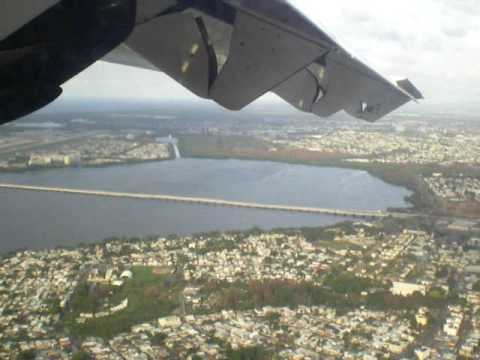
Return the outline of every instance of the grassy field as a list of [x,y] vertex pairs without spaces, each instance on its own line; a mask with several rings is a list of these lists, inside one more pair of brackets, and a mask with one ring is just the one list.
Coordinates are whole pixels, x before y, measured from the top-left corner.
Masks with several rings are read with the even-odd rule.
[[[132,268],[133,278],[125,283],[120,289],[104,288],[94,295],[84,284],[80,286],[71,303],[71,309],[66,315],[65,326],[75,336],[82,338],[86,336],[97,336],[108,339],[122,332],[127,331],[134,325],[168,315],[178,308],[179,295],[183,288],[183,284],[175,279],[171,275],[157,274],[153,268],[143,267]],[[93,311],[98,300],[104,300],[106,296],[113,305],[119,304],[123,299],[128,298],[129,302],[128,308],[108,317],[90,320],[83,324],[78,324],[75,320],[81,312]]]
[[242,155],[246,158],[251,156],[255,156],[255,153],[262,153],[267,151],[270,146],[268,143],[254,138],[243,136],[231,136],[199,135],[181,135],[179,138],[179,149],[183,157],[192,157],[221,159],[233,157],[234,158]]

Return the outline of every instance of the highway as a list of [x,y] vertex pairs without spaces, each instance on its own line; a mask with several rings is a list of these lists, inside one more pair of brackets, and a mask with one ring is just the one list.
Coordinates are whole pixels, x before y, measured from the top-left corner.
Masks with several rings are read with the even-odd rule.
[[253,209],[273,211],[326,215],[353,218],[380,219],[389,217],[405,219],[415,216],[412,214],[387,212],[383,211],[368,211],[352,210],[332,209],[312,207],[306,207],[283,205],[277,205],[216,199],[155,194],[130,193],[76,189],[12,184],[0,184],[0,190],[30,191],[37,192],[45,192],[87,196],[144,200],[191,204],[220,207],[227,207]]

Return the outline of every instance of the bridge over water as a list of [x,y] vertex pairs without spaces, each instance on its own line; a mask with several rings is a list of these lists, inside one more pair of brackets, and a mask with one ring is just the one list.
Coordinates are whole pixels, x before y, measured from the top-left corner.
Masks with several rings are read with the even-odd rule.
[[52,187],[11,184],[0,184],[0,189],[8,190],[25,191],[45,192],[87,196],[130,199],[169,202],[210,206],[240,208],[299,213],[327,215],[352,218],[381,219],[391,217],[404,219],[413,217],[415,215],[411,214],[397,212],[375,211],[347,210],[283,205],[277,205],[248,202],[235,201],[207,198],[166,195],[116,192]]

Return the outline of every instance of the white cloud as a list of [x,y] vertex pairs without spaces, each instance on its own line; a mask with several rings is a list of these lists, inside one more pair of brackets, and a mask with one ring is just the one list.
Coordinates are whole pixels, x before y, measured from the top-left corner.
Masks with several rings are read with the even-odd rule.
[[478,63],[480,59],[479,31],[480,21],[480,3],[476,0],[342,0],[328,1],[290,0],[315,22],[334,35],[348,50],[387,77],[407,76],[425,93],[428,100],[435,102],[475,101],[478,94],[477,85],[480,81],[480,73]]
[[126,99],[182,99],[186,98],[197,99],[191,93],[169,77],[162,73],[102,62],[98,62],[85,71],[74,78],[67,83],[64,89],[64,95],[69,97],[92,98],[104,98],[109,99],[113,98]]

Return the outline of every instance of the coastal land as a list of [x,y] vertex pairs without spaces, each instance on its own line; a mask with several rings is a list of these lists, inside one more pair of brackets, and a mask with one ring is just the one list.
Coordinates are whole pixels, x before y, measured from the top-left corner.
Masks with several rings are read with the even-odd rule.
[[[180,125],[163,110],[162,114],[111,114],[106,117],[129,120],[129,130],[108,129],[114,122],[96,122],[94,132],[79,142],[77,125],[94,127],[89,119],[63,121],[61,129],[42,131],[9,130],[0,136],[5,148],[0,164],[4,171],[43,170],[59,167],[120,165],[135,161],[173,160],[179,153],[186,158],[258,160],[363,170],[391,184],[411,189],[413,208],[397,210],[423,215],[342,222],[326,226],[279,228],[271,230],[216,231],[185,235],[117,236],[95,244],[11,252],[0,258],[0,357],[18,359],[46,358],[51,359],[260,359],[476,359],[480,354],[480,167],[480,130],[449,119],[445,122],[427,121],[417,116],[391,119],[391,123],[369,126],[331,121],[319,124],[308,119],[286,120],[279,115],[247,114],[245,121],[225,121],[224,113],[213,120],[199,121],[197,111],[190,120],[185,112]],[[161,115],[161,126],[152,120]],[[177,172],[169,181],[178,183]],[[288,188],[295,179],[287,178]]]
[[125,238],[111,238],[94,245],[38,251],[22,251],[4,256],[0,261],[0,355],[20,359],[37,357],[86,359],[91,358],[253,359],[266,360],[307,356],[313,359],[373,356],[379,358],[413,358],[426,351],[433,356],[460,355],[461,359],[475,358],[480,352],[479,316],[480,286],[477,254],[480,250],[479,232],[459,232],[422,218],[401,221],[390,219],[373,222],[347,222],[325,227],[215,232],[181,236]]
[[316,151],[294,148],[285,144],[278,146],[271,142],[244,136],[223,136],[188,135],[179,137],[179,149],[184,157],[222,159],[262,160],[315,166],[345,168],[367,171],[372,175],[390,184],[407,188],[414,193],[407,199],[413,206],[414,211],[433,215],[454,216],[476,218],[480,215],[480,200],[473,198],[466,198],[462,201],[450,201],[437,195],[431,191],[424,180],[435,174],[442,174],[445,178],[456,177],[460,174],[465,178],[480,179],[480,168],[467,164],[459,164],[411,163],[379,162],[372,156],[359,158],[352,155],[329,151]]

